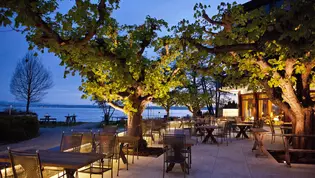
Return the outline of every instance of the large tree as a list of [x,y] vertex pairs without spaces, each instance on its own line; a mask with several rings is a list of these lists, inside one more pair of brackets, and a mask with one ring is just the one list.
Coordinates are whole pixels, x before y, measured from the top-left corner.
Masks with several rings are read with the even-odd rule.
[[186,80],[182,80],[183,86],[177,88],[178,92],[178,104],[181,105],[186,106],[191,113],[192,113],[194,118],[195,117],[200,116],[201,110],[202,108],[206,106],[207,101],[210,102],[212,101],[212,95],[209,95],[209,93],[202,90],[202,76],[194,69],[190,69],[192,70],[186,70]]
[[[61,60],[61,64],[66,66],[66,74],[70,72],[74,75],[77,71],[82,78],[82,84],[80,88],[85,94],[83,97],[94,96],[101,100],[105,100],[114,108],[122,111],[128,115],[128,134],[134,136],[142,136],[140,127],[142,118],[142,114],[147,104],[154,98],[162,97],[173,87],[177,85],[176,76],[179,71],[179,67],[171,67],[170,64],[178,59],[179,52],[169,42],[169,37],[159,38],[157,32],[167,27],[167,23],[162,20],[147,17],[144,23],[140,25],[120,25],[111,17],[111,13],[118,8],[119,0],[99,0],[98,2],[81,0],[74,1],[72,6],[67,12],[63,13],[59,11],[59,1],[53,0],[8,0],[0,2],[0,24],[5,26],[10,25],[16,29],[23,29],[31,48],[36,47],[40,50],[48,48],[49,52],[55,53]],[[150,56],[146,52],[148,48],[154,48],[155,54]],[[117,105],[110,101],[121,101],[123,105]]]
[[11,79],[10,88],[11,93],[15,96],[17,100],[22,101],[26,101],[26,113],[29,113],[29,107],[32,102],[40,102],[47,93],[47,90],[53,86],[53,82],[51,72],[45,68],[38,57],[34,56],[34,53],[29,52],[18,62],[15,70]]
[[262,7],[251,10],[241,5],[221,3],[218,9],[218,13],[211,18],[207,13],[208,6],[198,4],[194,7],[196,11],[195,16],[197,19],[195,23],[189,25],[187,21],[182,21],[177,29],[179,37],[188,45],[197,48],[201,53],[210,55],[209,66],[215,66],[215,70],[224,70],[230,78],[247,82],[250,87],[254,89],[261,88],[265,91],[272,102],[277,105],[292,119],[293,125],[293,132],[297,134],[315,134],[314,111],[315,102],[312,99],[310,92],[312,84],[315,78],[314,72],[315,68],[314,50],[315,28],[315,3],[311,0],[304,0],[302,1],[286,1],[280,6],[277,4],[270,5],[270,9]]

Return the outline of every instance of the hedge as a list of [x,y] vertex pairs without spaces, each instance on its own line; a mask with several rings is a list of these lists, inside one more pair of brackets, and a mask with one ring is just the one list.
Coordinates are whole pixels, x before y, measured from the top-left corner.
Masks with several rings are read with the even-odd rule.
[[39,124],[38,120],[37,115],[0,115],[0,140],[5,141],[19,141],[29,139],[38,136],[39,132]]

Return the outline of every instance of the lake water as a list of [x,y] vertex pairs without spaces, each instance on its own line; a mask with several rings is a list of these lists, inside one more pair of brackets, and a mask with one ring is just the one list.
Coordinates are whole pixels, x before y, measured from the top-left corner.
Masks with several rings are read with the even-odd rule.
[[[59,121],[65,121],[65,116],[69,114],[70,115],[74,114],[77,115],[77,121],[88,122],[98,122],[102,120],[103,113],[101,109],[97,108],[78,108],[56,107],[30,107],[30,111],[37,113],[39,118],[43,118],[45,114],[49,114],[50,116],[56,118],[58,122]],[[162,118],[165,114],[166,116],[166,111],[164,109],[154,108],[149,108],[151,109],[146,109],[143,114],[143,118],[149,118],[160,117]],[[182,108],[177,108],[175,109],[171,109],[170,114],[170,116],[176,116],[180,117],[189,115],[193,115],[192,114],[188,109]],[[126,116],[123,112],[116,110],[115,111],[112,117],[119,117]],[[25,107],[14,107],[15,109],[24,110],[25,110]],[[6,108],[8,108],[9,107],[0,106],[0,111],[2,111]],[[205,109],[201,111],[205,112]]]

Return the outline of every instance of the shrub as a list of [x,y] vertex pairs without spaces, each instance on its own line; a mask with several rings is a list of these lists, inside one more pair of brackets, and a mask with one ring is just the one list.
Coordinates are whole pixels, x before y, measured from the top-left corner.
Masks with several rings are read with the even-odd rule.
[[3,141],[10,141],[8,142],[15,141],[19,141],[29,139],[35,137],[39,134],[39,124],[38,120],[37,115],[5,115],[1,114],[0,117],[0,139]]
[[9,113],[12,115],[33,115],[37,116],[37,114],[33,112],[25,113],[27,112],[18,109],[12,108],[5,108],[1,113],[0,111],[0,115],[9,115]]

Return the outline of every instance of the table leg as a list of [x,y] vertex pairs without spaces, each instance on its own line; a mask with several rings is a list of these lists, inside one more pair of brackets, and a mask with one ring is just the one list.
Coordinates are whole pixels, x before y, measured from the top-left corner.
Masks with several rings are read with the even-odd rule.
[[211,129],[207,130],[210,136],[210,138],[212,142],[217,144],[217,140],[215,138],[213,134],[214,129]]
[[186,173],[187,174],[189,174],[189,165],[185,162],[180,164],[182,171]]
[[263,141],[264,134],[258,133],[254,133],[255,141],[254,145],[252,150],[256,149],[258,145],[258,151],[257,149],[256,157],[259,156],[268,156],[267,150],[264,148]]
[[167,167],[166,172],[168,172],[172,170],[175,165],[175,163],[170,163]]
[[66,177],[69,178],[75,178],[74,173],[75,175],[76,170],[71,169],[67,169],[65,170],[66,172]]
[[247,139],[249,138],[247,134],[246,135],[246,131],[247,131],[249,127],[245,126],[247,127],[244,127],[244,129],[242,135],[243,133],[244,138],[248,138]]
[[217,143],[216,139],[215,138],[212,133],[213,133],[214,129],[207,129],[206,128],[207,134],[204,139],[202,143],[206,143],[208,141],[209,137],[213,143]]
[[128,161],[123,151],[123,149],[124,143],[121,143],[120,146],[120,152],[119,153],[122,160],[124,164],[127,164]]
[[238,134],[237,133],[236,138],[239,138],[242,134],[245,138],[249,138],[247,134],[246,133],[247,127],[245,126],[246,127],[242,126],[238,126],[240,130]]
[[209,132],[205,137],[203,141],[202,142],[202,143],[206,143],[210,137]]
[[241,136],[242,132],[242,127],[238,126],[240,130],[237,134],[236,137],[237,138],[239,138]]

